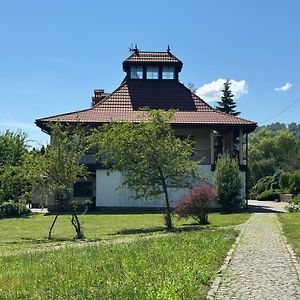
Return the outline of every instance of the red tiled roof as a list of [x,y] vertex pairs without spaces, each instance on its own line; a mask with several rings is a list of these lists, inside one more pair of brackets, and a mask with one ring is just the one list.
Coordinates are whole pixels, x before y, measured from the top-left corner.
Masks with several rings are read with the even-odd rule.
[[158,52],[140,51],[135,51],[123,62],[138,62],[140,63],[149,62],[178,63],[182,63],[181,61],[170,52]]
[[[112,121],[116,121],[141,122],[144,112],[140,111],[125,111],[117,110],[113,111],[107,110],[103,110],[99,108],[94,108],[71,113],[54,116],[37,120],[37,122],[53,122],[57,121],[62,122],[74,122],[89,123],[93,124],[98,123],[107,123]],[[174,118],[170,124],[193,124],[204,125],[208,124],[221,125],[248,125],[255,126],[256,123],[237,117],[220,112],[212,111],[207,111],[203,112],[199,111],[177,111]]]
[[214,109],[179,82],[175,80],[127,80],[112,93],[97,104],[93,108],[71,113],[48,117],[36,120],[37,125],[45,128],[46,123],[58,121],[63,122],[81,122],[85,124],[100,124],[115,121],[120,121],[137,122],[141,121],[139,108],[144,107],[148,107],[152,109],[174,109],[178,110],[175,114],[175,116],[171,123],[175,125],[185,125],[214,126],[233,126],[246,128],[250,131],[255,129],[256,123],[237,117],[220,112]]

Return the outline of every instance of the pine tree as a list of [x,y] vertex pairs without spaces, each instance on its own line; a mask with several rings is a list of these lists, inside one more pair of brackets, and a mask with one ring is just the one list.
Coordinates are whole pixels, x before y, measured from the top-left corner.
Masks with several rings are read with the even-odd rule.
[[[224,84],[224,89],[222,90],[223,94],[220,101],[217,102],[218,106],[216,106],[216,109],[222,112],[235,116],[239,115],[241,113],[235,111],[236,105],[234,99],[234,95],[231,91],[230,89],[231,81],[227,79],[225,83]],[[222,151],[223,147],[223,139],[221,134],[217,133],[215,133],[215,138],[214,136],[215,144],[215,159],[218,159],[218,155],[224,151]],[[238,143],[236,139],[233,141],[234,147],[234,156],[238,156]]]
[[222,90],[223,94],[222,98],[221,96],[221,101],[217,101],[218,105],[216,108],[218,110],[226,113],[232,115],[236,116],[240,114],[240,112],[236,112],[235,110],[236,106],[234,99],[233,100],[234,96],[232,93],[230,89],[231,82],[227,79],[225,83],[224,84],[224,89]]

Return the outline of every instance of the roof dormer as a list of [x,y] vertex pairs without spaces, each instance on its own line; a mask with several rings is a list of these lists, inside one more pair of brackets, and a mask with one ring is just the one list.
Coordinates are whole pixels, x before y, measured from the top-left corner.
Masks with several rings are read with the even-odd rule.
[[123,63],[123,69],[127,74],[127,79],[141,80],[178,80],[178,73],[182,70],[183,63],[171,53],[169,47],[166,52],[157,52],[141,51],[136,47],[133,49],[131,49],[132,53]]

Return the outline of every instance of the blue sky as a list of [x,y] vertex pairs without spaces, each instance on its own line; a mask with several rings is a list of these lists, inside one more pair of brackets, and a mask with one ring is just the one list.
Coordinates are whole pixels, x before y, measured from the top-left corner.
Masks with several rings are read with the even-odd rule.
[[[128,47],[136,43],[141,50],[164,51],[170,44],[171,51],[185,63],[179,79],[184,83],[192,82],[202,96],[207,96],[211,102],[218,94],[223,79],[232,79],[237,99],[237,109],[242,112],[241,116],[265,125],[274,122],[300,122],[300,100],[296,101],[300,96],[300,41],[299,36],[300,20],[299,16],[300,4],[298,0],[228,1],[166,1],[162,0],[142,1],[76,1],[0,0],[0,131],[20,128],[28,133],[30,139],[38,143],[45,143],[49,138],[34,125],[34,119],[50,115],[72,111],[89,107],[94,88],[103,88],[109,92],[113,91],[123,79],[122,62],[129,54]],[[291,104],[294,103],[290,108],[276,117],[272,118]]]

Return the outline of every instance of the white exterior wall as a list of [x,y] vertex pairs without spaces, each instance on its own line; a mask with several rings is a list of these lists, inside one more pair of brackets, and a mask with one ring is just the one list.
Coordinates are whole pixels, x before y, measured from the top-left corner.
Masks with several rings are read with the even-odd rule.
[[[122,181],[122,176],[120,172],[116,171],[108,175],[107,170],[103,169],[98,169],[96,172],[96,206],[111,207],[164,207],[165,203],[163,195],[158,199],[151,201],[150,200],[146,201],[142,199],[134,199],[134,192],[130,191],[128,188],[123,186],[118,189],[119,186]],[[175,206],[177,200],[179,200],[184,194],[188,192],[188,189],[171,189],[169,194],[170,198],[171,206]],[[210,165],[202,165],[201,168],[206,177],[205,180],[210,183],[212,183],[212,173]]]

